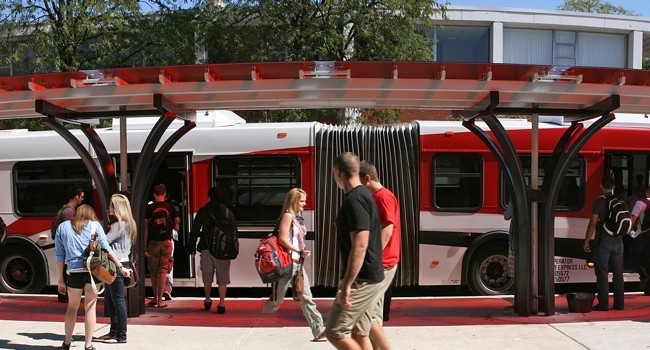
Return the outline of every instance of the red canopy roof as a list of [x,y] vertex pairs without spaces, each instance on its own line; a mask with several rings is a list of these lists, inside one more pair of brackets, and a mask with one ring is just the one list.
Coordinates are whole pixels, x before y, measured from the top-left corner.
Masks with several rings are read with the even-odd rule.
[[615,111],[627,113],[647,113],[650,109],[650,71],[627,69],[576,67],[560,69],[548,66],[482,63],[386,62],[338,61],[334,62],[273,62],[105,69],[101,70],[0,77],[0,119],[42,116],[35,109],[36,100],[43,100],[82,117],[112,117],[125,113],[132,115],[158,114],[153,95],[160,95],[173,106],[180,117],[191,118],[196,110],[222,109],[236,110],[308,108],[396,108],[462,110],[474,109],[487,99],[491,90],[499,92],[499,107],[517,109],[578,110],[590,107],[614,95],[620,95],[620,107]]

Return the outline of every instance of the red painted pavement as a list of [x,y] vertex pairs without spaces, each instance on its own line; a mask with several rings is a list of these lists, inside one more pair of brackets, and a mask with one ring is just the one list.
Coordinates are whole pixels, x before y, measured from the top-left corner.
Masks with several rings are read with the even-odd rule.
[[[520,316],[513,311],[513,297],[497,297],[405,298],[393,299],[390,320],[384,326],[497,325],[506,324],[535,324],[627,320],[650,322],[650,296],[634,293],[625,296],[625,311],[612,310],[605,312],[593,311],[589,313],[569,313],[566,298],[562,295],[556,297],[556,314],[551,316],[538,315],[526,317]],[[197,298],[176,298],[168,303],[169,307],[162,309],[147,307],[144,315],[129,319],[129,324],[152,325],[222,327],[297,327],[304,326],[305,322],[297,302],[287,298],[276,315],[269,315],[260,313],[264,301],[260,299],[231,299],[226,302],[227,314],[217,315],[214,309],[209,312],[204,311],[202,300]],[[42,295],[28,296],[4,294],[0,296],[0,320],[44,321],[63,322],[66,304],[58,302],[55,296]],[[326,318],[333,299],[317,299],[318,309]],[[98,308],[98,315],[103,315],[103,303],[100,297]],[[98,317],[98,323],[108,323],[108,318]],[[81,309],[78,314],[84,315]]]

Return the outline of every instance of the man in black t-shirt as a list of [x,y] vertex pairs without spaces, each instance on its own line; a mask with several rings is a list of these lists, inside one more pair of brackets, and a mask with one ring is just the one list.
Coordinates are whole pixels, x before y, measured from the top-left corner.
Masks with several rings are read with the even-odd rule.
[[621,236],[613,236],[606,233],[603,228],[603,224],[607,218],[609,211],[608,205],[606,197],[613,195],[614,186],[614,179],[610,176],[605,175],[601,182],[601,188],[604,196],[600,196],[593,202],[590,220],[587,228],[583,245],[584,252],[592,252],[590,244],[591,237],[596,233],[595,243],[593,248],[593,259],[595,264],[594,271],[596,275],[596,280],[598,296],[598,304],[593,307],[594,310],[601,311],[607,311],[609,308],[609,302],[608,298],[609,289],[608,274],[611,266],[614,301],[613,308],[619,310],[624,310],[623,256],[624,252],[624,246]]
[[172,204],[165,202],[166,196],[166,188],[164,184],[155,185],[154,192],[155,201],[146,208],[144,229],[145,239],[147,246],[145,253],[149,260],[148,266],[151,277],[151,282],[154,298],[147,305],[162,308],[167,306],[163,301],[163,294],[167,281],[167,275],[173,267],[173,244],[172,240],[173,230],[179,230],[180,218],[175,208]]
[[345,191],[344,201],[338,213],[336,222],[338,243],[345,272],[339,284],[339,288],[326,324],[326,337],[338,349],[350,349],[369,344],[368,336],[371,325],[369,315],[365,312],[382,296],[380,283],[384,277],[382,261],[381,226],[376,205],[371,195],[361,182],[359,175],[360,162],[355,154],[348,152],[338,155],[333,164],[333,175],[338,187]]

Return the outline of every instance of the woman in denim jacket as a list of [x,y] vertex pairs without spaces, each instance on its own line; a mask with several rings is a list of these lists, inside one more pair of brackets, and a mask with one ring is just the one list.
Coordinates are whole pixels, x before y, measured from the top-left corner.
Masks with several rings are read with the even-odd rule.
[[[129,271],[122,266],[117,256],[110,247],[101,224],[97,221],[97,217],[92,207],[85,205],[81,205],[77,209],[73,220],[61,223],[56,231],[55,240],[56,268],[58,276],[58,289],[59,293],[68,295],[68,305],[65,317],[65,335],[63,343],[60,349],[65,350],[70,349],[72,338],[82,294],[85,295],[84,301],[85,319],[85,344],[84,349],[89,350],[96,349],[92,345],[92,337],[96,322],[96,308],[97,294],[91,284],[91,274],[84,266],[84,251],[90,242],[92,234],[96,234],[96,240],[100,243],[101,247],[109,252],[110,259],[116,263],[122,274],[128,275]],[[64,264],[67,265],[68,280],[67,285],[63,278]]]

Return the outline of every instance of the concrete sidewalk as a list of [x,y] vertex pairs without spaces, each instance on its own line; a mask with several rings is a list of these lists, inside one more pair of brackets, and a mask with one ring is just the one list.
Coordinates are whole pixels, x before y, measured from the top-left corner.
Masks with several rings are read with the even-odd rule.
[[[512,311],[512,297],[471,297],[399,298],[393,299],[391,320],[385,324],[385,331],[395,350],[424,349],[526,349],[592,349],[597,350],[650,349],[650,297],[632,293],[626,295],[626,307],[624,311],[613,310],[608,312],[568,313],[564,296],[556,297],[556,315],[520,317]],[[166,309],[147,308],[145,315],[129,319],[128,344],[104,344],[95,340],[94,345],[98,350],[113,349],[233,349],[237,350],[254,349],[274,350],[333,349],[328,342],[310,343],[312,337],[297,303],[287,299],[276,315],[260,314],[263,299],[228,299],[226,315],[203,311],[201,298],[175,298]],[[0,294],[0,349],[22,349],[51,350],[61,345],[64,331],[63,319],[66,304],[56,302],[56,297],[47,295],[24,296]],[[83,349],[83,310],[79,311],[72,349]],[[101,301],[98,306],[98,320],[94,335],[99,336],[108,332],[108,319],[103,315]],[[320,311],[326,316],[333,299],[316,299]]]

